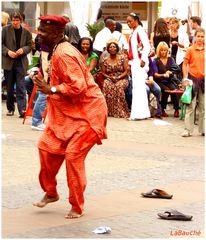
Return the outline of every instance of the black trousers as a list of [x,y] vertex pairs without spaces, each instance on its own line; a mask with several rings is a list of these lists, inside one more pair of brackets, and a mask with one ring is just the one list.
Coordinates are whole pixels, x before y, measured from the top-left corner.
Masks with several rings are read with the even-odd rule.
[[169,82],[164,83],[160,82],[157,82],[161,89],[162,94],[161,103],[162,110],[165,110],[167,105],[169,95],[171,96],[171,100],[173,104],[174,109],[177,110],[179,109],[179,98],[178,94],[173,94],[175,93],[171,94],[164,91],[167,90],[174,90],[178,88],[173,83],[168,81]]
[[19,58],[13,65],[12,69],[10,70],[4,70],[4,75],[6,83],[7,93],[7,110],[10,111],[15,111],[14,96],[14,86],[16,82],[16,96],[17,106],[19,113],[26,110],[26,92],[24,80],[24,73],[23,68],[21,62],[21,61]]

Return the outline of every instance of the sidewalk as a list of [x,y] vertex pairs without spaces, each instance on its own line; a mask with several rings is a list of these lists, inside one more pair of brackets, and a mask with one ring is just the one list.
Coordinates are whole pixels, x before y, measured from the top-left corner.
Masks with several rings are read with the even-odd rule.
[[[204,238],[204,158],[204,137],[199,136],[196,125],[194,135],[188,139],[180,136],[184,126],[184,122],[171,116],[163,119],[172,125],[156,125],[154,119],[133,122],[122,119],[108,118],[108,140],[104,140],[102,146],[95,146],[89,154],[86,161],[87,177],[88,183],[86,192],[85,215],[81,218],[73,220],[65,220],[64,216],[70,207],[67,203],[68,192],[64,164],[58,175],[58,187],[60,198],[58,202],[50,204],[41,210],[32,206],[32,202],[40,199],[43,194],[38,182],[39,163],[36,145],[41,132],[31,130],[30,118],[26,119],[25,125],[18,117],[17,113],[12,117],[5,116],[5,102],[2,106],[2,219],[2,238],[159,238],[184,237],[184,233],[193,234],[185,238]],[[193,215],[193,220],[188,222],[162,220],[158,218],[157,213],[162,212],[169,209],[175,209],[186,214]],[[139,195],[154,188],[161,188],[174,196],[171,200],[163,199],[151,199],[143,198]],[[100,226],[107,226],[112,228],[112,233],[107,235],[97,235],[91,231]]]

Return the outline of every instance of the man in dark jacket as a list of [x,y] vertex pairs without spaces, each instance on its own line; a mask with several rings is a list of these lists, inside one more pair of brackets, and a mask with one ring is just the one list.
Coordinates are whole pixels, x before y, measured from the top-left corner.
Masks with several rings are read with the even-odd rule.
[[65,34],[68,38],[68,40],[71,44],[77,48],[78,43],[81,37],[80,36],[79,32],[78,27],[71,22],[69,16],[66,14],[64,14],[63,17],[67,19],[69,22],[66,24],[65,29]]
[[14,98],[14,86],[16,82],[16,93],[17,105],[19,113],[19,117],[24,117],[26,109],[26,92],[24,84],[24,77],[25,77],[28,65],[28,61],[27,54],[30,53],[32,44],[32,36],[30,32],[21,26],[22,17],[19,12],[13,12],[11,15],[11,24],[8,25],[2,28],[2,67],[4,70],[4,74],[6,82],[7,94],[7,116],[13,116],[15,111]]

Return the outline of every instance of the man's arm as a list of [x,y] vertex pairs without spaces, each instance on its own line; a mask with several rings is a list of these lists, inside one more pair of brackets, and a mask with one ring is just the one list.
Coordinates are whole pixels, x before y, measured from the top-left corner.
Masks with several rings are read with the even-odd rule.
[[7,56],[8,54],[9,49],[7,48],[5,44],[6,40],[6,29],[5,26],[2,30],[2,54],[3,56]]
[[188,65],[188,59],[185,58],[183,62],[182,69],[183,74],[183,78],[187,78],[188,76],[188,67],[187,69]]

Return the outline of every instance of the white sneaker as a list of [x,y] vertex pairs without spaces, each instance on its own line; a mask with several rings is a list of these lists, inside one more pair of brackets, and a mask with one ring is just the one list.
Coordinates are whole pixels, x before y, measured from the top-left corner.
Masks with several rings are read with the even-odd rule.
[[31,126],[32,130],[41,131],[43,131],[45,128],[45,124],[41,123],[43,124],[40,124],[36,126]]
[[187,137],[191,136],[190,132],[188,130],[184,130],[184,132],[180,135],[183,137]]

